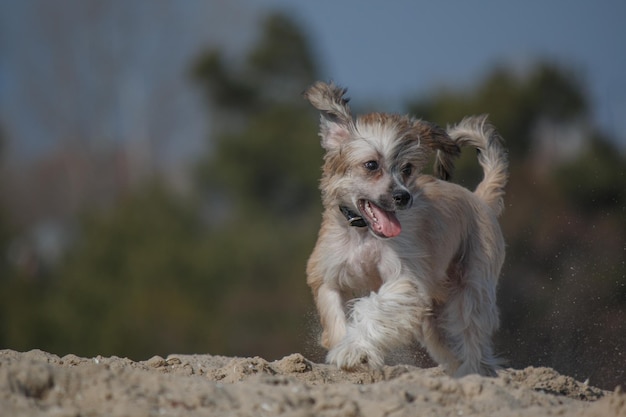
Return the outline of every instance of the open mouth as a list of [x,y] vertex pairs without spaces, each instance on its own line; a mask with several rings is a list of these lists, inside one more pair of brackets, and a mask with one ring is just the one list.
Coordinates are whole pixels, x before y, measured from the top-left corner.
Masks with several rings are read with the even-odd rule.
[[380,237],[391,238],[398,236],[401,231],[401,225],[396,216],[395,211],[388,211],[383,209],[371,201],[362,199],[358,201],[358,207],[360,212],[373,232]]

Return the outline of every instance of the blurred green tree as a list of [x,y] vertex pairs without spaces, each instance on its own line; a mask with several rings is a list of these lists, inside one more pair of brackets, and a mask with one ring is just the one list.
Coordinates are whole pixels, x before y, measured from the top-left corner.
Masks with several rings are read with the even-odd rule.
[[527,156],[532,146],[532,134],[538,123],[545,120],[557,123],[568,123],[587,116],[588,105],[581,83],[575,75],[564,71],[554,64],[543,62],[532,68],[528,74],[518,76],[512,71],[504,67],[496,67],[476,89],[468,92],[445,90],[439,91],[428,97],[410,102],[407,107],[411,113],[443,125],[455,122],[470,114],[489,114],[491,122],[498,126],[503,137],[507,138],[507,146],[510,152],[518,158]]
[[[3,204],[3,200],[5,193],[3,192],[4,184],[0,180],[0,281],[8,277],[8,249],[10,238],[10,234],[8,228],[8,224],[7,217],[5,213],[5,205]],[[0,172],[2,172],[4,160],[4,135],[2,126],[0,124]]]
[[234,257],[228,260],[215,258],[215,262],[230,262],[234,268],[227,276],[234,290],[225,302],[229,316],[224,318],[231,332],[229,352],[240,354],[263,354],[272,357],[288,353],[289,349],[310,350],[305,339],[294,335],[306,333],[306,318],[311,302],[304,275],[304,264],[315,239],[320,213],[319,195],[317,189],[321,158],[316,119],[301,97],[301,91],[315,80],[317,71],[308,41],[296,24],[284,15],[270,15],[264,22],[261,37],[240,65],[227,64],[219,51],[209,51],[198,59],[193,70],[194,77],[203,88],[214,120],[211,142],[212,150],[198,165],[197,174],[199,194],[204,200],[207,215],[222,233],[220,240],[224,247],[230,247]]
[[574,159],[559,166],[555,173],[555,180],[569,199],[571,204],[579,208],[588,214],[599,211],[623,211],[626,204],[626,174],[625,159],[615,145],[606,138],[597,135],[590,138],[586,149]]
[[49,317],[57,337],[44,347],[56,352],[69,352],[87,355],[125,355],[137,358],[189,349],[201,349],[203,345],[218,344],[221,338],[213,322],[219,308],[218,301],[222,283],[218,280],[207,279],[216,273],[205,254],[211,249],[206,238],[207,230],[191,203],[165,189],[162,185],[154,184],[130,195],[111,212],[93,213],[83,219],[81,243],[70,254],[58,272],[52,295],[48,300]]
[[[19,282],[10,261],[11,256],[10,249],[12,238],[12,232],[10,226],[9,218],[6,209],[4,199],[6,194],[4,181],[7,176],[3,175],[0,178],[0,346],[6,346],[12,338],[8,335],[14,330],[11,324],[11,318],[16,305],[15,300],[17,296],[23,295],[29,297],[33,286],[23,282]],[[4,166],[4,131],[0,125],[0,172],[3,172]]]
[[[528,74],[521,76],[504,67],[497,67],[472,91],[460,91],[444,89],[436,92],[429,96],[409,102],[407,106],[409,112],[444,126],[459,121],[465,116],[475,114],[488,114],[492,123],[497,126],[501,134],[505,138],[508,150],[515,160],[528,157],[533,147],[534,130],[542,123],[551,123],[563,125],[588,117],[586,100],[582,84],[576,76],[562,70],[554,64],[543,61],[531,69]],[[476,163],[474,152],[464,152],[457,164],[458,181],[465,186],[473,186],[481,179],[482,172]]]
[[46,285],[25,289],[22,295],[14,285],[9,293],[19,295],[18,302],[5,304],[10,328],[3,332],[14,349],[37,347],[59,353],[122,355],[140,359],[153,355],[182,351],[277,357],[295,351],[307,351],[306,321],[311,302],[304,276],[304,265],[315,238],[320,213],[317,185],[321,155],[314,114],[299,96],[302,89],[313,80],[316,72],[306,39],[297,26],[283,15],[271,15],[264,22],[258,43],[252,47],[239,66],[223,59],[220,51],[209,51],[200,57],[193,67],[194,78],[205,94],[213,120],[208,153],[200,158],[195,176],[197,189],[191,199],[175,193],[156,180],[123,197],[111,211],[85,213],[81,222],[79,238]]

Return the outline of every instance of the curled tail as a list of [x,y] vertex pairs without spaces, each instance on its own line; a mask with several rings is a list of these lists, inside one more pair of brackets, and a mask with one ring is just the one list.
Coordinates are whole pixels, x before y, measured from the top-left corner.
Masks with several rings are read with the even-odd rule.
[[[495,212],[499,216],[504,209],[503,196],[508,177],[508,161],[506,152],[502,145],[502,139],[493,126],[487,122],[487,115],[467,117],[458,124],[448,129],[448,134],[460,147],[471,146],[478,150],[478,161],[484,172],[484,177],[475,190],[475,194],[484,200]],[[437,164],[451,164],[451,162],[438,155]]]

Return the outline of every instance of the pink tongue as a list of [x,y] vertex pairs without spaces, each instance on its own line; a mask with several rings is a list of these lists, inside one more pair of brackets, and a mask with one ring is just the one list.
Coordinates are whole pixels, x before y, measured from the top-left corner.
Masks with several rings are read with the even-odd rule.
[[386,237],[390,238],[398,236],[401,232],[401,225],[396,216],[395,213],[386,211],[382,209],[376,205],[370,202],[370,206],[378,222],[373,222],[371,226],[376,231]]

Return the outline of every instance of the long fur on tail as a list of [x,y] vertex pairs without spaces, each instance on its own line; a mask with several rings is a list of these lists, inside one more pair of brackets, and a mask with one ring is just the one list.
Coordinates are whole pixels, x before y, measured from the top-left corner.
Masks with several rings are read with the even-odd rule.
[[[475,190],[475,194],[482,198],[499,217],[504,208],[503,198],[508,177],[508,162],[507,155],[502,145],[502,138],[491,124],[487,120],[487,115],[464,118],[459,124],[447,129],[448,134],[460,147],[471,146],[478,150],[478,161],[484,172],[484,177]],[[437,155],[436,170],[438,165],[449,166],[453,162],[444,155]]]

